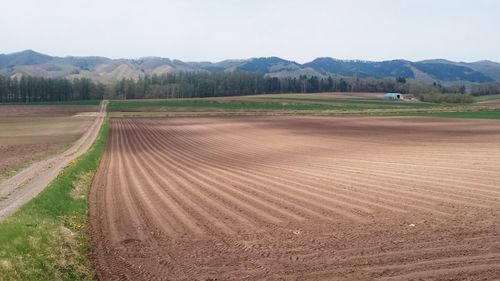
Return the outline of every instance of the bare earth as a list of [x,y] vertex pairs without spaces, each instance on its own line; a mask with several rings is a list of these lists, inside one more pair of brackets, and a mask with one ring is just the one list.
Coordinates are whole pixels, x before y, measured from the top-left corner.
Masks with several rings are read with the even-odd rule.
[[20,168],[28,163],[42,159],[61,151],[67,146],[77,140],[87,129],[93,121],[95,117],[91,111],[98,111],[99,107],[95,106],[75,105],[18,105],[0,104],[0,182]]
[[56,144],[31,144],[9,145],[4,145],[0,144],[0,181],[1,183],[3,173],[15,167],[24,163],[30,162],[44,155],[48,152],[57,148],[59,146]]
[[0,221],[2,221],[17,210],[20,207],[34,197],[46,187],[60,172],[64,168],[72,161],[89,149],[98,133],[104,118],[106,111],[106,102],[103,102],[99,116],[95,120],[88,128],[86,132],[67,150],[46,160],[37,162],[27,167],[10,178],[0,183]]
[[68,148],[70,144],[79,139],[94,121],[95,117],[0,117],[0,183],[6,178],[14,174],[19,169],[32,162],[41,160],[64,150]]
[[11,144],[15,145],[26,144],[61,144],[74,142],[81,136],[95,119],[95,117],[5,117],[0,119],[0,145],[7,145]]
[[499,109],[500,107],[500,100],[491,100],[489,101],[484,101],[476,103],[476,106],[485,107],[495,109]]
[[0,117],[25,117],[32,116],[30,117],[51,116],[69,116],[77,114],[84,112],[99,112],[99,106],[85,105],[16,105],[0,104]]
[[106,151],[91,189],[89,227],[93,245],[92,257],[100,280],[494,280],[500,278],[500,122],[420,118],[301,117],[112,119]]

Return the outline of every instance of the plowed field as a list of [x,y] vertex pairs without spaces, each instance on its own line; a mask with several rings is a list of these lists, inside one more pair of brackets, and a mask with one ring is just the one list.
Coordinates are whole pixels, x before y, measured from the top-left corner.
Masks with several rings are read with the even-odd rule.
[[93,246],[92,258],[100,280],[443,280],[492,280],[500,278],[500,122],[420,118],[400,118],[256,117],[243,118],[112,119],[107,147],[91,190],[89,223]]

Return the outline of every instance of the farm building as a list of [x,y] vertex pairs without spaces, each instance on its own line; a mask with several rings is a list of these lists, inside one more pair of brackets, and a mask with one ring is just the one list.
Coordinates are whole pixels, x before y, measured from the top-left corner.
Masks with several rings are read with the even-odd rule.
[[400,100],[404,99],[404,96],[402,94],[398,93],[387,93],[384,95],[384,99],[391,100]]

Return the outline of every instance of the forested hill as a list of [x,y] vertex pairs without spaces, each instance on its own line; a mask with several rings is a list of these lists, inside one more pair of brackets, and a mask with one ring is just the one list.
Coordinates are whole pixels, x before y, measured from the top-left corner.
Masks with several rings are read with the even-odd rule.
[[500,63],[488,61],[482,61],[470,63],[455,62],[444,60],[432,60],[417,62],[401,60],[384,61],[380,62],[347,60],[339,60],[327,57],[319,58],[304,64],[275,57],[257,58],[238,60],[227,60],[216,63],[206,62],[186,62],[156,57],[148,57],[137,59],[112,59],[101,57],[55,57],[29,50],[21,52],[8,54],[0,54],[0,75],[10,77],[28,76],[58,78],[88,78],[97,82],[110,83],[131,78],[135,79],[149,75],[188,71],[221,72],[255,72],[274,77],[289,77],[310,76],[325,77],[329,76],[371,78],[392,78],[403,77],[410,81],[429,82],[456,82],[479,83],[500,81]]

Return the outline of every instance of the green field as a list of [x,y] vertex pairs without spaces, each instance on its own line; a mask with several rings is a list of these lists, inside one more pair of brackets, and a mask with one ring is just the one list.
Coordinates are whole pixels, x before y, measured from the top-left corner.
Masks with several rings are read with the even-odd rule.
[[16,213],[0,224],[0,280],[94,280],[94,276],[86,256],[90,248],[89,238],[85,234],[85,224],[87,216],[88,206],[87,197],[91,182],[104,148],[109,123],[105,122],[102,127],[96,140],[90,150],[64,169],[53,182],[36,197],[17,211]]
[[290,103],[247,101],[234,101],[230,100],[226,101],[202,100],[185,100],[179,101],[174,100],[170,101],[111,101],[108,108],[113,111],[126,111],[135,108],[146,108],[151,107],[171,109],[173,108],[192,109],[211,109],[234,110],[341,110],[358,109],[363,108],[358,106],[329,105],[325,104]]
[[382,101],[367,99],[313,99],[270,98],[261,97],[253,100],[237,99],[203,100],[199,99],[193,100],[187,100],[137,101],[112,101],[108,107],[112,110],[126,110],[132,108],[150,107],[183,108],[201,108],[224,109],[239,109],[262,110],[341,110],[364,109],[418,108],[428,108],[438,106],[434,104],[418,102],[402,102]]
[[178,109],[187,110],[198,110],[202,109],[213,110],[279,110],[284,111],[288,110],[297,111],[323,111],[327,110],[334,111],[367,110],[376,109],[408,109],[431,108],[438,105],[416,101],[412,102],[406,102],[390,101],[374,99],[348,98],[303,98],[302,96],[295,98],[290,95],[286,95],[286,97],[276,97],[277,95],[267,97],[263,95],[262,96],[240,97],[232,97],[212,99],[155,100],[111,101],[108,108],[112,111],[169,110],[174,110]]

